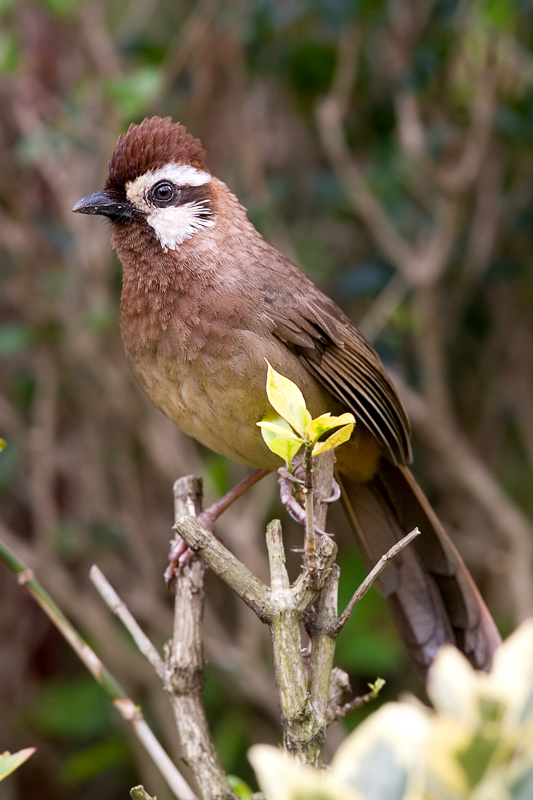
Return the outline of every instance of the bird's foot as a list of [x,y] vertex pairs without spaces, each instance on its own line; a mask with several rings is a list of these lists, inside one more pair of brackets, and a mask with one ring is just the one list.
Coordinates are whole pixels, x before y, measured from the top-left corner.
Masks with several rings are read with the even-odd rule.
[[327,498],[321,498],[321,502],[329,504],[335,502],[340,499],[341,495],[341,490],[340,486],[334,477],[332,479],[332,494]]
[[189,562],[194,553],[186,544],[180,536],[176,534],[176,538],[172,541],[169,553],[169,562],[164,574],[164,579],[168,587],[175,578],[176,578],[180,568]]
[[280,488],[280,498],[283,505],[294,520],[302,524],[305,524],[306,517],[305,513],[303,487],[305,477],[302,459],[293,467],[293,472],[283,466],[278,469],[278,481]]
[[[189,548],[180,536],[176,534],[176,538],[172,541],[169,553],[169,562],[164,574],[164,578],[168,586],[176,577],[179,570],[188,563],[195,553],[191,548]],[[217,502],[207,509],[199,514],[197,518],[204,528],[212,531],[217,517],[221,514],[215,512],[220,508]]]
[[[305,482],[305,467],[303,462],[303,458],[299,457],[293,461],[293,470],[291,471],[285,466],[278,468],[278,482],[280,486],[280,498],[282,503],[292,518],[305,526],[306,520],[306,514],[304,504],[304,495],[303,486]],[[332,494],[328,497],[320,500],[324,503],[332,503],[338,500],[341,495],[341,489],[335,478],[332,478]],[[315,526],[315,531],[322,534],[328,534]]]
[[[269,470],[258,469],[244,479],[221,498],[199,514],[197,518],[204,528],[213,531],[215,523],[219,516],[251,487],[269,473]],[[169,563],[163,575],[168,586],[176,576],[179,570],[189,562],[194,553],[178,535],[172,543],[169,555]]]

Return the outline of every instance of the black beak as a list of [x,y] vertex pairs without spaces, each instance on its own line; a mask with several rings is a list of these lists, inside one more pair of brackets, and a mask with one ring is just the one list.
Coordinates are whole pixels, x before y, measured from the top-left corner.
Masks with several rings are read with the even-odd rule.
[[72,209],[73,212],[88,214],[102,215],[114,220],[118,220],[125,221],[133,219],[135,212],[134,207],[126,200],[117,198],[116,194],[111,190],[103,190],[91,194],[83,198],[76,203]]

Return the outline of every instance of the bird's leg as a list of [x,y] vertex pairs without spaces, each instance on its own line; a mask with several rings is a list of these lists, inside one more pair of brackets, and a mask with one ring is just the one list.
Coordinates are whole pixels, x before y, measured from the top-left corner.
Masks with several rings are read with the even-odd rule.
[[[304,494],[303,489],[305,482],[305,467],[303,458],[300,456],[293,460],[293,471],[289,470],[285,465],[278,469],[278,482],[280,486],[280,498],[283,505],[293,519],[301,524],[305,525],[306,521],[306,514],[304,504]],[[335,478],[332,478],[332,494],[328,497],[320,500],[324,503],[332,503],[336,501],[340,498],[341,492],[340,487]],[[319,533],[325,534],[326,532],[321,530],[315,526],[315,530]]]
[[173,581],[180,567],[185,565],[194,554],[179,535],[176,533],[176,537],[172,540],[168,558],[168,564],[164,574],[164,579],[168,586]]
[[299,457],[293,460],[292,471],[285,466],[278,468],[278,482],[280,486],[280,498],[283,505],[294,520],[305,525],[305,514],[303,488],[305,481],[305,466],[302,458]]
[[[306,518],[302,490],[305,480],[305,466],[302,458],[295,460],[292,473],[285,466],[278,469],[281,501],[293,519],[305,525]],[[269,473],[267,469],[258,469],[245,478],[211,506],[199,514],[198,518],[202,525],[208,529],[213,530],[215,522],[220,515],[249,489]],[[165,572],[165,579],[168,585],[174,577],[179,568],[189,561],[193,553],[178,535],[172,543],[169,553],[169,563]],[[335,480],[332,496],[323,502],[334,502],[340,495],[340,489]],[[317,533],[326,533],[316,528]]]
[[[217,519],[225,510],[271,471],[264,469],[258,469],[242,480],[222,497],[198,515],[198,519],[205,528],[212,530]],[[190,560],[193,554],[178,534],[172,543],[169,555],[169,564],[165,572],[165,579],[168,584],[175,576],[176,571]]]
[[222,497],[201,513],[198,518],[202,525],[212,531],[217,518],[231,505],[270,472],[270,470],[264,469],[256,469],[253,473],[242,480]]

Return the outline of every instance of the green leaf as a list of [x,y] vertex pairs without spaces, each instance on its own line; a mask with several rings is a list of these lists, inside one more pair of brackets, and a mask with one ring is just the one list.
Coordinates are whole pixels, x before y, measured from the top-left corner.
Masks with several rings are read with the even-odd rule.
[[305,428],[311,421],[311,416],[307,410],[304,398],[300,390],[292,381],[276,372],[267,361],[268,367],[267,382],[266,386],[268,399],[270,403],[277,413],[284,419],[303,437],[305,433]]
[[306,428],[306,432],[310,439],[314,442],[324,433],[334,428],[348,424],[355,424],[355,419],[352,413],[345,413],[338,417],[332,416],[329,412],[316,418],[309,423]]
[[349,440],[354,428],[354,423],[350,423],[336,431],[324,441],[315,445],[312,452],[313,457],[327,451],[335,448]]
[[7,444],[6,441],[1,438],[0,439],[0,452],[5,448]]
[[244,782],[240,777],[233,775],[228,775],[228,781],[231,787],[235,792],[239,798],[242,798],[242,800],[248,800],[252,796],[253,792],[249,785]]
[[30,757],[35,752],[36,748],[32,747],[33,748],[26,748],[13,754],[7,751],[0,755],[0,781],[9,775]]

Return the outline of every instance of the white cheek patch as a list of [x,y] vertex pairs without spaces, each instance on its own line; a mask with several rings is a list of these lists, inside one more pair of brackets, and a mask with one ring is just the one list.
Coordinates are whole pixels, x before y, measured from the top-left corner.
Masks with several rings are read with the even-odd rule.
[[207,202],[191,202],[165,208],[156,208],[147,201],[148,191],[161,180],[167,180],[179,187],[195,187],[204,185],[210,182],[212,177],[209,173],[186,164],[178,164],[170,163],[156,170],[150,170],[126,184],[126,195],[129,202],[146,215],[146,220],[154,230],[164,250],[173,250],[200,230],[214,225],[214,221],[207,217],[212,213]]
[[164,251],[176,249],[182,243],[193,236],[197,231],[206,228],[211,227],[216,223],[204,215],[212,213],[205,203],[197,202],[193,202],[165,208],[152,209],[146,216],[147,221],[154,230]]

